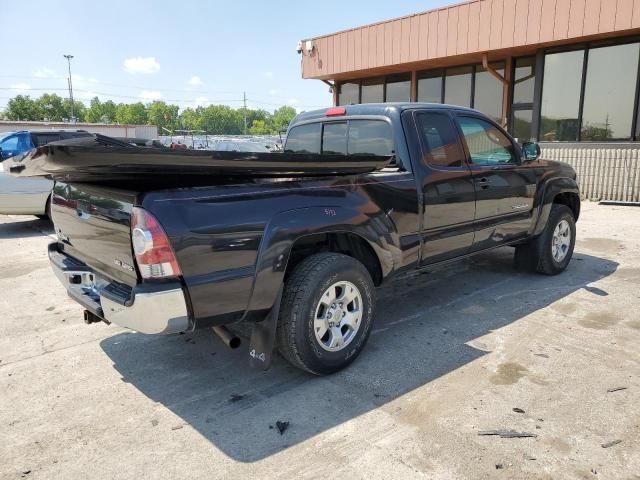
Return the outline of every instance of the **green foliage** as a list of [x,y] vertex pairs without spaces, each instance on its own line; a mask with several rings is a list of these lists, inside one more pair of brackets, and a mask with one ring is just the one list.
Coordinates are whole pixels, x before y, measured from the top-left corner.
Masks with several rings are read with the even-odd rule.
[[90,102],[90,106],[87,110],[85,117],[85,121],[92,123],[114,123],[116,120],[116,104],[110,100],[103,103],[100,101],[98,97],[94,97]]
[[161,129],[163,128],[172,131],[178,127],[179,107],[176,105],[169,105],[162,101],[156,100],[147,106],[147,123],[157,126],[160,135],[167,133]]
[[249,129],[249,133],[253,135],[263,135],[271,133],[265,121],[266,120],[261,120],[255,119],[257,120],[253,120],[251,127]]
[[38,102],[32,99],[28,96],[19,95],[9,100],[4,115],[9,120],[42,120],[42,114]]
[[129,104],[119,104],[117,105],[115,114],[117,123],[122,124],[134,124],[138,125],[147,124],[147,111],[145,105],[140,102]]
[[296,115],[296,111],[293,107],[287,106],[282,106],[274,111],[272,118],[272,128],[275,134],[276,133],[286,128]]
[[[276,134],[287,127],[296,114],[296,110],[288,106],[280,107],[272,113],[261,109],[236,109],[223,105],[210,105],[206,107],[186,108],[181,111],[179,107],[162,101],[154,101],[146,105],[140,102],[129,104],[120,103],[116,104],[110,100],[103,102],[97,97],[90,100],[89,107],[78,101],[74,101],[74,115],[79,122],[131,124],[144,124],[157,125],[159,135],[168,133],[163,128],[172,131],[180,129],[201,130],[208,134],[242,134],[245,130],[244,118],[246,113],[247,134]],[[28,96],[18,95],[9,101],[5,110],[0,116],[9,120],[42,121],[65,121],[71,117],[70,101],[55,94],[43,94],[39,99],[32,99]]]

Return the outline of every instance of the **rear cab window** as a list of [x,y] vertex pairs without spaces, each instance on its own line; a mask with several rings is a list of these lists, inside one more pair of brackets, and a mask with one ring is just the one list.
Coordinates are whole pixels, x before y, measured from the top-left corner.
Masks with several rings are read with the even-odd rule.
[[391,156],[395,154],[392,130],[390,124],[384,120],[348,119],[349,120],[318,122],[300,125],[292,127],[287,137],[285,151],[291,153],[305,153],[371,156]]

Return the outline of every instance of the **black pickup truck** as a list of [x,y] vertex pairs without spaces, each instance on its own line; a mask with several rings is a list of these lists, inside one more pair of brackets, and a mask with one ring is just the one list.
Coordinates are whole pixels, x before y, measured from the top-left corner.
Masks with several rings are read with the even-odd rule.
[[[298,169],[280,165],[281,171],[263,175],[258,161],[248,164],[246,174],[178,176],[175,168],[156,180],[125,170],[127,154],[113,155],[112,171],[84,169],[85,177],[59,167],[51,208],[58,241],[50,245],[49,254],[53,269],[71,296],[86,308],[85,320],[111,322],[146,334],[168,334],[212,327],[227,343],[236,346],[237,339],[226,326],[241,324],[251,329],[250,362],[268,367],[273,346],[295,366],[319,375],[341,370],[358,356],[368,339],[375,313],[375,287],[392,276],[409,269],[428,267],[507,245],[515,247],[515,267],[552,275],[564,271],[573,254],[580,201],[575,171],[567,164],[539,159],[539,146],[529,142],[520,147],[499,125],[474,110],[445,105],[408,103],[355,105],[298,114],[288,129],[284,152],[268,154],[277,160],[297,153],[311,162]],[[351,168],[361,159],[385,159],[373,169]],[[64,147],[49,147],[49,159],[65,158]],[[317,167],[325,159],[343,159],[327,171]]]

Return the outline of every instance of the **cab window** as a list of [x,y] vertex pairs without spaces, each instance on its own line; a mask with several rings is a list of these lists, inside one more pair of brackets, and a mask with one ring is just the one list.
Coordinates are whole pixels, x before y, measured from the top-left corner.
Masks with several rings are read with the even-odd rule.
[[323,128],[322,147],[322,154],[332,154],[347,155],[347,122],[342,122],[340,123],[326,123]]
[[49,143],[62,140],[60,134],[50,134],[46,133],[48,134],[40,134],[34,135],[34,139],[37,147],[43,146]]
[[488,121],[475,117],[469,117],[459,116],[458,121],[465,141],[469,151],[471,163],[477,165],[494,165],[513,164],[517,163],[517,157],[514,151],[513,145],[509,138],[504,134],[494,125]]
[[421,112],[416,115],[417,124],[421,142],[424,150],[426,163],[433,166],[450,167],[461,167],[463,164],[463,155],[461,147],[458,141],[458,135],[450,118],[446,113],[430,112]]
[[293,128],[289,131],[286,142],[285,152],[290,153],[320,154],[321,150],[321,143],[322,123],[312,123],[293,127]]
[[349,120],[348,143],[348,154],[353,155],[361,155],[390,156],[394,154],[394,147],[391,126],[387,122],[380,120]]

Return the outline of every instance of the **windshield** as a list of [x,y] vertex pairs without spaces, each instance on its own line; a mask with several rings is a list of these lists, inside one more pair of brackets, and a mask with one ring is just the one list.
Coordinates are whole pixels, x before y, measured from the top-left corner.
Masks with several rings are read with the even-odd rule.
[[15,132],[0,132],[0,142],[10,135],[11,135]]

